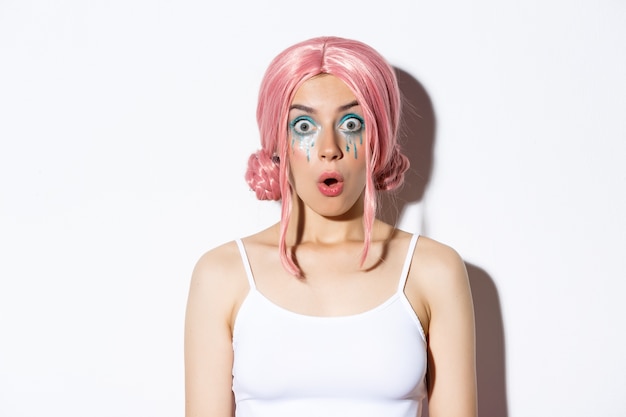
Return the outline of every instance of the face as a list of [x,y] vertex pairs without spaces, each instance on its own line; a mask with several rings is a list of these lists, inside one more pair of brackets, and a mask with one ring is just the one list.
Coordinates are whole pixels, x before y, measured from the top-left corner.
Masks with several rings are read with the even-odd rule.
[[321,75],[306,81],[297,91],[289,110],[289,155],[291,182],[296,194],[303,202],[306,207],[323,216],[332,217],[345,215],[356,210],[362,211],[362,202],[366,179],[365,142],[365,125],[361,107],[353,94],[343,81],[331,75]]

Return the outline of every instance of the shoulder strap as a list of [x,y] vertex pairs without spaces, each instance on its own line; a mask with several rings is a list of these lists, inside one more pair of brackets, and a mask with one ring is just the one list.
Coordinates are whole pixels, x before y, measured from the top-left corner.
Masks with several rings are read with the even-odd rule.
[[242,260],[243,265],[245,269],[249,284],[251,289],[256,288],[250,265],[249,260],[246,253],[245,248],[241,239],[236,239],[236,242],[239,249]]
[[405,287],[408,276],[408,274],[415,249],[418,240],[419,234],[414,234],[411,239],[408,248],[407,252],[402,271],[400,276],[400,280],[398,286],[398,292],[403,292]]

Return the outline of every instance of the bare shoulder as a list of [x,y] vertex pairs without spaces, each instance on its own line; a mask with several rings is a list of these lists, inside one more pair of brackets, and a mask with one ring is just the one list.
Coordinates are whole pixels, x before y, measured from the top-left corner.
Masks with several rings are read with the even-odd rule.
[[233,240],[210,250],[202,255],[197,262],[194,268],[193,277],[198,277],[198,279],[211,279],[211,277],[215,279],[225,278],[229,272],[232,272],[240,267],[241,259],[237,245]]
[[424,329],[428,336],[428,353],[429,410],[431,416],[453,415],[476,416],[475,331],[472,296],[465,265],[460,255],[451,247],[431,239],[420,237],[414,256],[411,274],[413,280],[415,293],[421,302],[420,306],[426,319]]
[[248,291],[244,268],[235,242],[230,242],[207,252],[198,259],[192,274],[185,317],[185,371],[186,415],[202,416],[215,415],[232,416],[232,365],[233,361],[232,336],[236,311]]
[[464,261],[457,251],[451,247],[428,237],[420,236],[413,256],[407,289],[407,295],[411,298],[416,300],[416,305],[420,306],[422,317],[427,328],[434,311],[449,309],[458,300],[466,300],[471,297],[468,277]]
[[189,291],[189,302],[203,306],[200,310],[211,308],[213,314],[219,315],[231,322],[235,311],[248,290],[248,286],[242,261],[237,244],[233,241],[217,247],[207,252],[200,257],[195,266],[192,274]]
[[433,277],[428,280],[438,282],[444,285],[449,284],[454,284],[455,281],[464,281],[466,278],[465,265],[461,257],[457,251],[451,247],[428,237],[420,236],[413,257],[413,270],[420,273],[421,277]]

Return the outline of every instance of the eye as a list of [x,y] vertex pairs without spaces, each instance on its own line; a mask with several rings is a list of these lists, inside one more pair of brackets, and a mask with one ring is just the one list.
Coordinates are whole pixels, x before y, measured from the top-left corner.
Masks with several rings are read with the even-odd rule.
[[298,117],[290,123],[291,129],[296,133],[300,135],[307,135],[312,133],[316,130],[316,126],[313,120],[308,117]]
[[340,121],[339,125],[339,129],[349,133],[353,133],[361,131],[364,127],[364,123],[363,119],[359,116],[352,114],[346,116]]

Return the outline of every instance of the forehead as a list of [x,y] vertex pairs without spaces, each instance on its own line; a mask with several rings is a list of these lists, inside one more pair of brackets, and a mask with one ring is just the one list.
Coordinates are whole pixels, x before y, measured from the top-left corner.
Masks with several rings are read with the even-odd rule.
[[355,96],[347,85],[340,79],[332,75],[327,74],[323,74],[314,77],[304,82],[298,89],[295,94],[291,104],[296,104],[303,105],[314,108],[319,108],[327,106],[337,107],[351,102],[356,100]]

